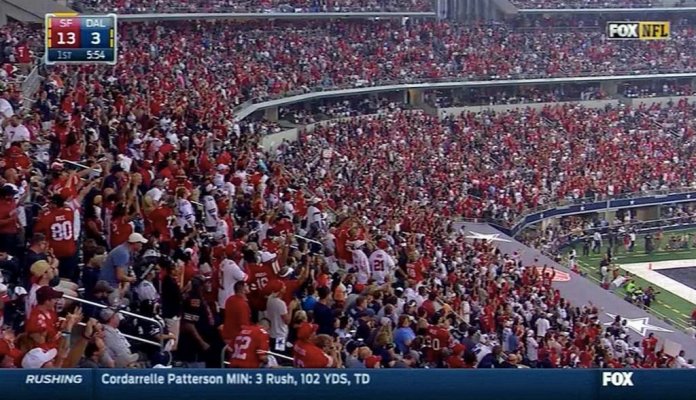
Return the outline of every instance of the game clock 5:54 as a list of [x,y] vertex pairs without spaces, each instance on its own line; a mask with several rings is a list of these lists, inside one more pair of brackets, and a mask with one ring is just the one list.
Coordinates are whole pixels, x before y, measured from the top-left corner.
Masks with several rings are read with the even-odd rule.
[[106,56],[105,51],[101,50],[87,50],[86,53],[86,59],[88,60],[97,61],[101,61],[106,59]]

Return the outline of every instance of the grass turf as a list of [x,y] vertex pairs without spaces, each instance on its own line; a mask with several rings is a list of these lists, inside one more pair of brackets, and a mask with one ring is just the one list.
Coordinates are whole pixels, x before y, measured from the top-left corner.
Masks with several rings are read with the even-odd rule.
[[[638,235],[635,247],[633,252],[625,252],[623,245],[617,247],[617,251],[614,255],[614,262],[620,265],[627,264],[689,259],[696,259],[696,248],[673,250],[665,250],[666,245],[671,235],[688,233],[692,235],[690,240],[692,244],[696,234],[696,230],[668,232],[665,233],[659,250],[654,251],[650,254],[645,254],[644,241],[644,235]],[[658,317],[671,323],[679,328],[684,329],[692,325],[690,316],[696,305],[685,300],[664,289],[642,279],[634,276],[635,283],[641,287],[653,286],[659,292],[649,311]],[[575,246],[579,256],[579,268],[592,280],[599,284],[599,263],[606,252],[608,243],[605,238],[601,254],[595,254],[590,252],[589,256],[582,256],[582,243]],[[622,288],[615,291],[618,296],[624,297],[626,291]]]

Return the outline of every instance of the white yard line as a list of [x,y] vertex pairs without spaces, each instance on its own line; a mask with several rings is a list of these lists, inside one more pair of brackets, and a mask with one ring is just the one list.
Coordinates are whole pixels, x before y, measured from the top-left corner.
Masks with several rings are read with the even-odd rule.
[[[690,260],[676,260],[647,263],[643,263],[621,264],[621,268],[653,284],[671,292],[681,298],[693,304],[696,304],[696,290],[665,275],[659,273],[659,269],[685,268],[696,267],[696,259]],[[652,263],[652,269],[649,268]]]

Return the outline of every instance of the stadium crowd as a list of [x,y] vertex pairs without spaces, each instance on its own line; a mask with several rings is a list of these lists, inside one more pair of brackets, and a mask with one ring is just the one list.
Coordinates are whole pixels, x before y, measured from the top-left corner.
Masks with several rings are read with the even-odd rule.
[[[560,9],[607,8],[647,8],[664,6],[660,0],[653,1],[645,0],[510,0],[514,5],[521,9]],[[683,0],[675,5],[676,7],[685,2]]]
[[[448,39],[445,54],[468,52],[467,74],[489,74],[486,63],[473,65],[475,39],[446,24],[409,26],[402,31],[380,22],[369,30],[361,23],[279,30],[274,42],[254,24],[235,32],[226,24],[201,24],[197,26],[137,25],[124,33],[122,59],[114,69],[87,66],[51,68],[31,111],[21,115],[10,88],[0,88],[0,123],[4,131],[0,203],[0,327],[0,365],[8,368],[154,366],[218,367],[225,346],[230,367],[274,366],[372,368],[448,367],[452,368],[581,367],[664,367],[691,363],[661,354],[656,338],[632,338],[620,319],[605,328],[595,305],[570,305],[552,285],[555,270],[537,263],[524,265],[517,254],[503,254],[490,243],[466,240],[450,223],[457,218],[490,218],[510,222],[528,209],[556,201],[693,185],[694,150],[693,103],[594,110],[574,105],[454,116],[444,119],[382,103],[377,115],[325,124],[269,152],[259,147],[261,137],[280,128],[266,121],[236,122],[231,106],[249,99],[319,82],[344,83],[349,71],[358,71],[364,80],[439,74],[421,50],[433,43],[425,33]],[[531,50],[546,42],[526,37],[495,45],[487,40],[504,40],[501,29],[480,27],[466,32],[498,49],[481,57],[514,56],[523,42]],[[580,44],[551,39],[558,47],[544,54],[562,65]],[[621,60],[608,45],[588,58]],[[542,64],[532,51],[513,68]],[[216,78],[232,70],[239,80],[231,87]],[[387,57],[397,51],[404,58],[381,64],[369,56]],[[645,51],[674,62],[659,44]],[[341,49],[324,58],[319,55],[328,48]],[[124,334],[152,341],[126,341]],[[224,45],[235,52],[216,52]],[[132,318],[131,311],[151,319]]]
[[[259,101],[283,96],[333,88],[372,86],[396,82],[451,79],[505,79],[526,77],[648,73],[653,72],[686,72],[694,69],[692,28],[674,34],[672,40],[658,43],[608,42],[602,39],[603,32],[570,33],[544,32],[519,34],[503,26],[487,27],[469,27],[431,22],[401,24],[396,22],[344,22],[339,23],[326,22],[294,23],[222,23],[131,25],[122,31],[120,64],[114,74],[115,79],[123,74],[148,75],[152,96],[162,96],[158,91],[192,86],[203,97],[212,102],[213,109],[221,103],[238,105],[250,100]],[[489,51],[483,51],[479,43],[484,43]],[[164,40],[176,36],[176,41]]]
[[97,12],[117,12],[123,14],[149,13],[196,12],[255,13],[278,12],[306,13],[313,12],[387,12],[408,11],[412,12],[425,11],[433,11],[433,1],[429,0],[291,0],[266,0],[262,1],[216,0],[212,1],[206,0],[185,1],[179,0],[158,0],[154,1],[140,0],[73,0],[72,4],[80,9]]

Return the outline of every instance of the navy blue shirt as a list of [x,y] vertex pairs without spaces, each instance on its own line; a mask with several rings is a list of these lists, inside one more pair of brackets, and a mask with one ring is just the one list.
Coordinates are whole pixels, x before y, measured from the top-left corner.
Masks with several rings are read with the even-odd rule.
[[315,323],[319,326],[317,334],[324,334],[333,335],[335,330],[334,325],[334,318],[332,310],[327,306],[319,302],[314,305],[314,317]]

